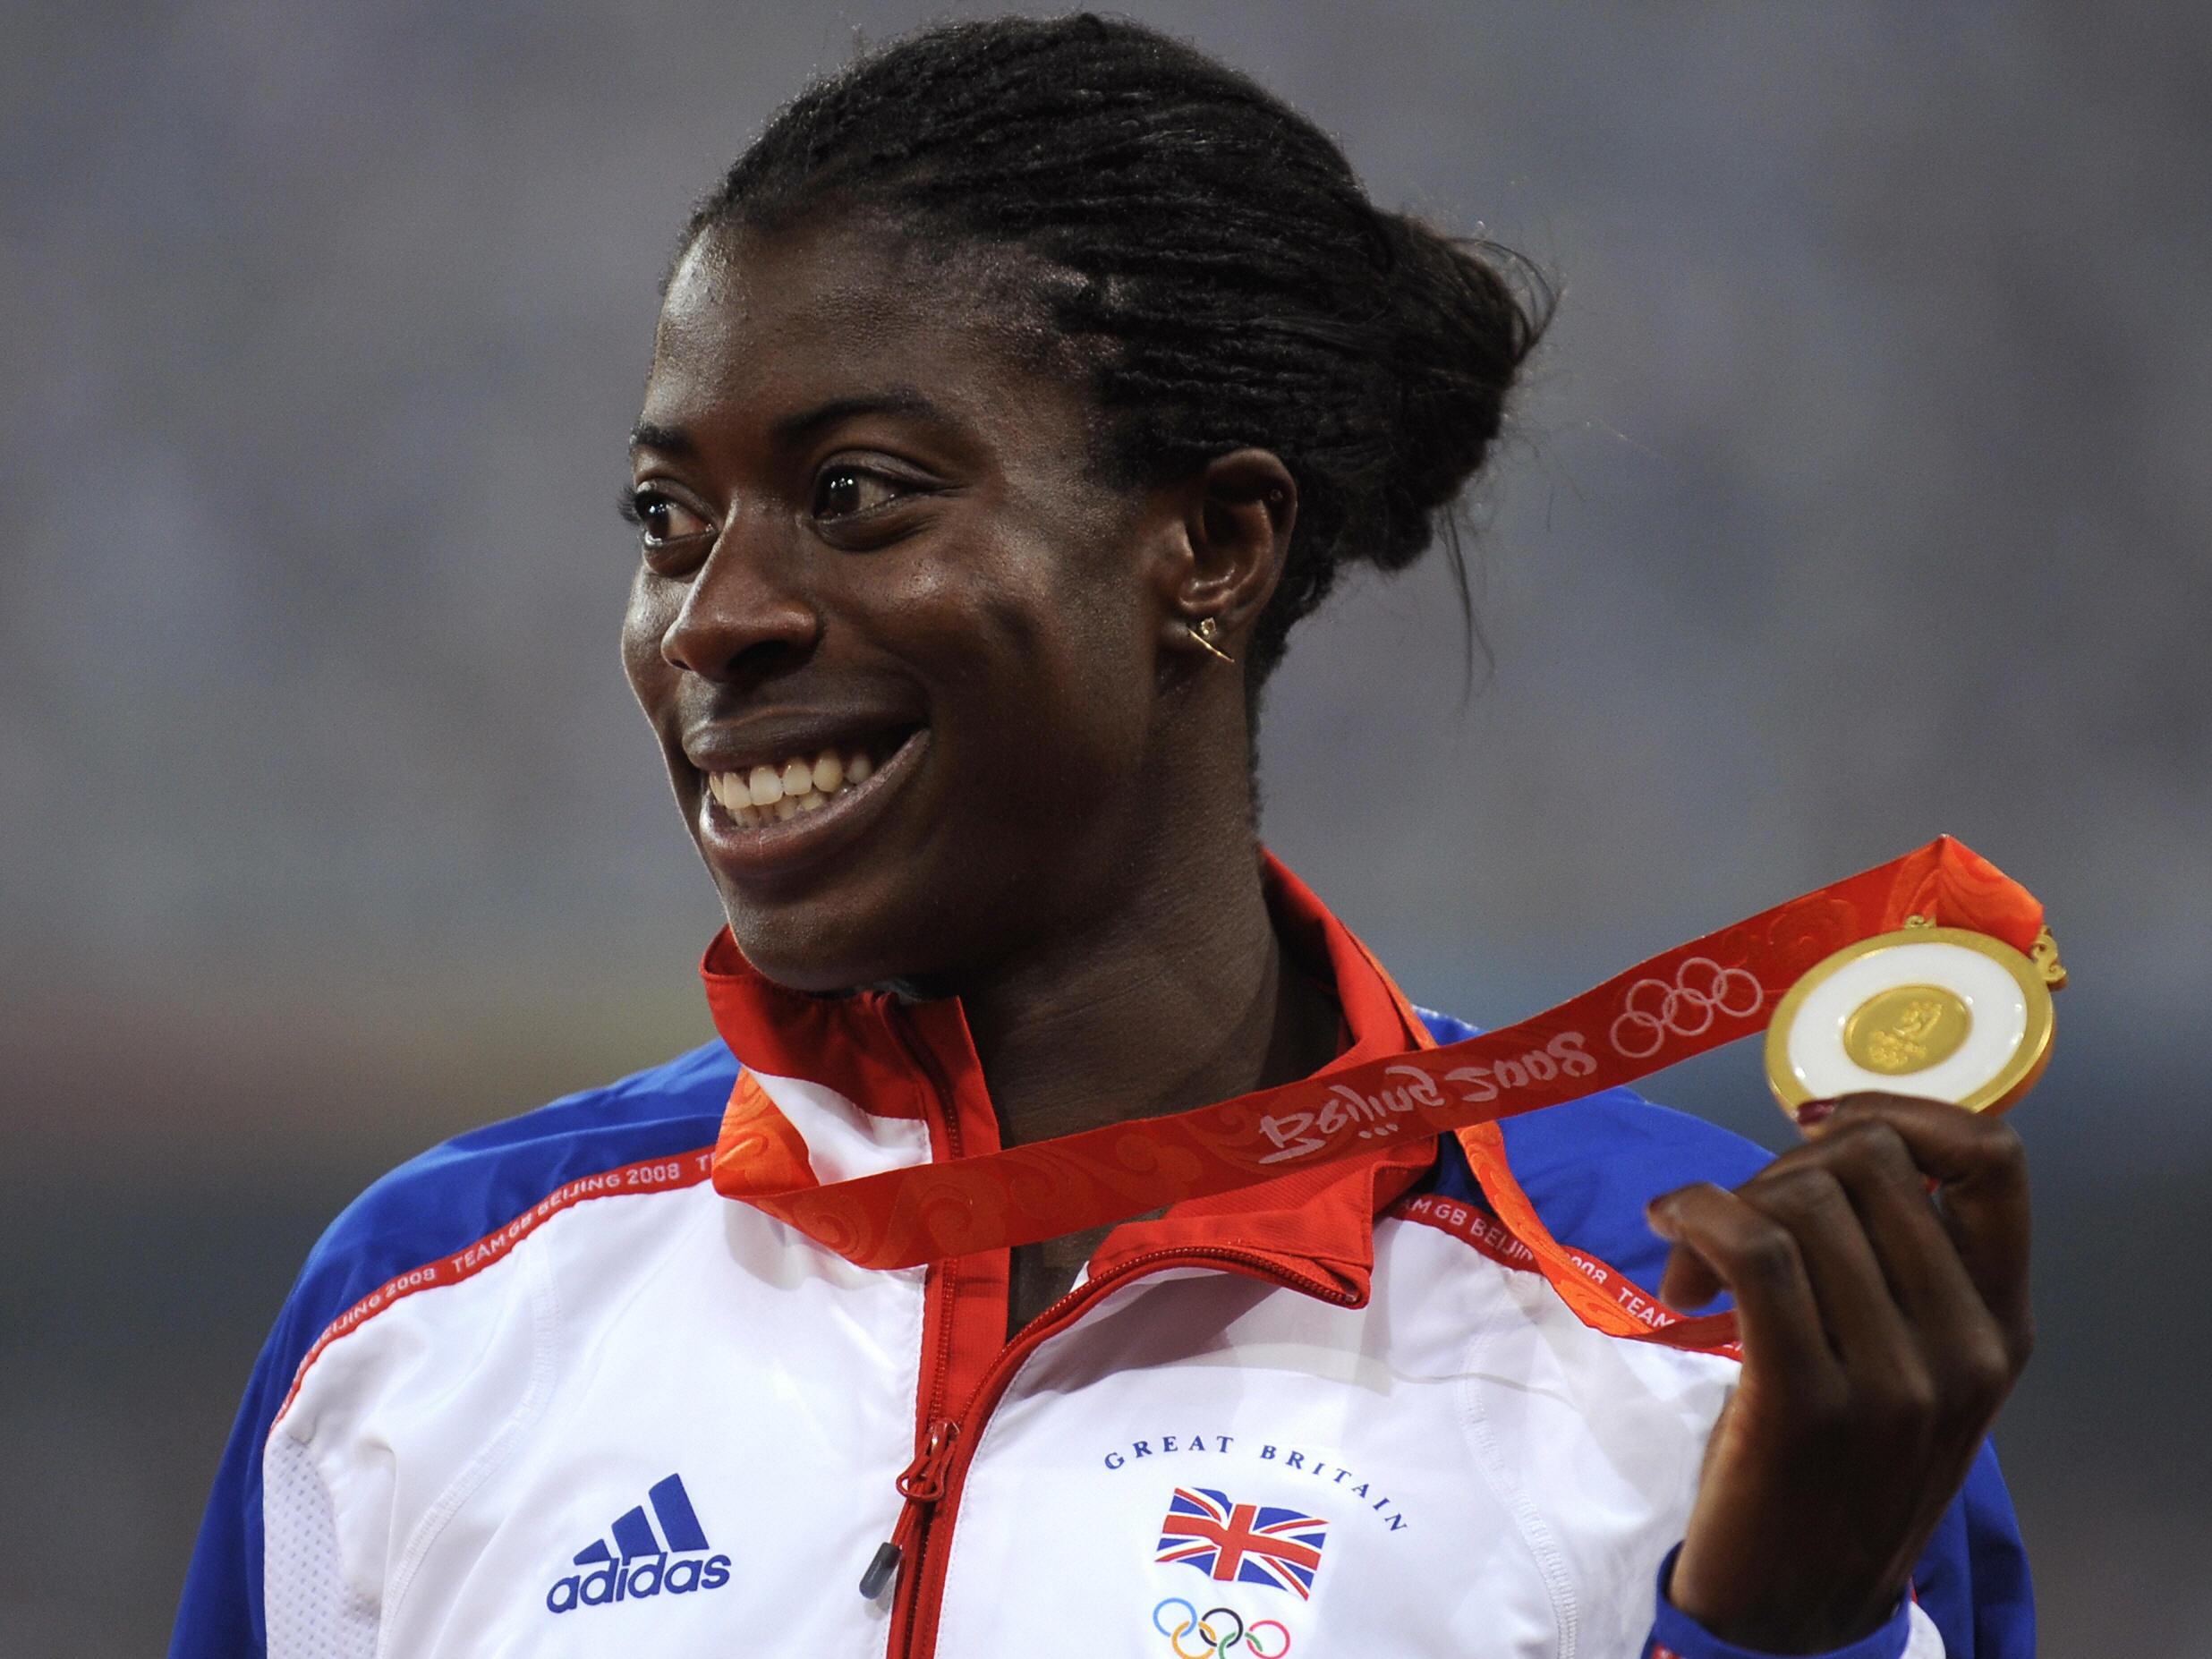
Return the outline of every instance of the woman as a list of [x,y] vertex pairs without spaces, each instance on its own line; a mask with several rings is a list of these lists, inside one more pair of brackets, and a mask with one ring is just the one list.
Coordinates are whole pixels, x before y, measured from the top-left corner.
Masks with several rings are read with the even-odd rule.
[[[372,1187],[320,1243],[262,1358],[217,1492],[180,1621],[177,1653],[1146,1654],[2026,1654],[2033,1638],[2023,1566],[1983,1435],[2026,1355],[2024,1178],[2004,1127],[1906,1100],[1853,1100],[1781,1161],[1616,1092],[1518,1121],[1480,1177],[1451,1137],[1280,1178],[1123,1223],[896,1270],[860,1268],[763,1210],[774,1193],[1156,1115],[1467,1033],[1412,1008],[1323,905],[1256,847],[1250,761],[1260,693],[1289,634],[1348,564],[1408,565],[1484,457],[1540,319],[1481,256],[1368,203],[1332,144],[1246,80],[1144,29],[1087,18],[941,27],[867,58],[784,110],[693,217],[667,285],[625,506],[641,540],[623,654],[729,923],[702,965],[722,1045],[447,1144]],[[1567,1240],[1685,1305],[1735,1292],[1743,1355],[1677,1351],[1600,1335],[1569,1314],[1491,1211],[1506,1185]]]

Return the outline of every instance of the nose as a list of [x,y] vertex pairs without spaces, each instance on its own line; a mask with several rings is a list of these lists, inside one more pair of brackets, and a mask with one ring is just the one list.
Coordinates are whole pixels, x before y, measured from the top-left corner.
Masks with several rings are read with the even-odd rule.
[[801,656],[812,648],[821,631],[820,613],[799,583],[795,562],[776,527],[750,514],[734,513],[692,580],[678,609],[661,635],[660,654],[668,664],[718,682],[761,676],[785,659]]

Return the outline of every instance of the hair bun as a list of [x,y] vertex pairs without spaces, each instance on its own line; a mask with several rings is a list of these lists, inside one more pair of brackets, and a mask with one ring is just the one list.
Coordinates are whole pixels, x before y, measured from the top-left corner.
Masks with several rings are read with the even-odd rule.
[[1393,323],[1391,348],[1378,367],[1391,438],[1391,455],[1382,481],[1380,523],[1367,549],[1373,564],[1388,572],[1409,565],[1432,540],[1435,513],[1449,506],[1480,467],[1502,427],[1506,401],[1522,363],[1541,336],[1551,313],[1552,292],[1537,272],[1505,250],[1476,239],[1451,239],[1408,214],[1376,210],[1381,272]]

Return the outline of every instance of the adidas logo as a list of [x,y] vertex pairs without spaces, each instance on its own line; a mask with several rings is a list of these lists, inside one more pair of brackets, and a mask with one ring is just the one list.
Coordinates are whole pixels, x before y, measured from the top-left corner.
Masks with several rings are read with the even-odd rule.
[[547,1593],[546,1606],[553,1613],[669,1593],[678,1595],[722,1587],[729,1579],[730,1558],[724,1553],[704,1554],[710,1547],[678,1475],[673,1474],[650,1487],[647,1497],[660,1529],[658,1536],[642,1505],[632,1508],[612,1523],[613,1549],[605,1540],[595,1540],[574,1555],[572,1563],[590,1570],[559,1578]]

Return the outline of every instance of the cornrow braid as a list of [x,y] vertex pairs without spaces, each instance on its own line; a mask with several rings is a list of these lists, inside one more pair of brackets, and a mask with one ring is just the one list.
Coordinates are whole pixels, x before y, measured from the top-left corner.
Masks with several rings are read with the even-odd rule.
[[833,201],[884,210],[920,234],[1017,246],[1053,269],[1040,295],[1057,330],[1085,351],[1103,424],[1099,466],[1116,483],[1165,483],[1246,445],[1274,451],[1298,481],[1300,514],[1279,585],[1246,649],[1252,696],[1282,657],[1291,627],[1325,600],[1347,564],[1402,570],[1446,530],[1463,609],[1469,596],[1450,509],[1500,430],[1508,391],[1549,318],[1552,294],[1536,273],[1492,247],[1451,240],[1409,217],[1374,208],[1335,143],[1250,79],[1143,25],[1081,14],[1051,21],[1010,18],[937,25],[873,52],[806,90],[778,114],[694,213],[683,241],[738,224],[772,231]]

